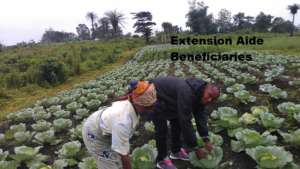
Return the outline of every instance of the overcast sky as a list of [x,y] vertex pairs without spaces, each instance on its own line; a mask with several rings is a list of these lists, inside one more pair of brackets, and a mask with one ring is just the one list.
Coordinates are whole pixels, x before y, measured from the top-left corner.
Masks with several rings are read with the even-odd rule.
[[[106,11],[117,9],[116,10],[124,14],[125,14],[126,20],[124,32],[133,32],[132,26],[134,22],[132,18],[131,12],[150,11],[153,16],[153,21],[157,23],[157,26],[153,30],[161,30],[161,23],[167,21],[180,26],[185,29],[185,24],[186,20],[185,16],[189,9],[188,0],[0,0],[0,43],[7,45],[12,45],[18,42],[32,40],[39,41],[44,31],[50,27],[56,30],[76,33],[76,26],[81,23],[86,23],[90,28],[90,23],[85,17],[87,12],[92,11],[96,13],[101,18]],[[256,16],[261,11],[274,16],[279,16],[291,20],[292,17],[287,9],[288,5],[296,3],[300,4],[300,0],[203,0],[209,7],[208,12],[214,14],[214,17],[217,17],[218,12],[223,8],[230,10],[233,15],[239,12],[245,12],[246,15]],[[300,11],[296,17],[295,24],[300,25]]]

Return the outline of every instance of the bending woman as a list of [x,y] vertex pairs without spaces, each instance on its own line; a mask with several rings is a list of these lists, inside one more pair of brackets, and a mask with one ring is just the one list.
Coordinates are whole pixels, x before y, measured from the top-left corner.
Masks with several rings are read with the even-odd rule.
[[124,97],[123,97],[118,101],[113,102],[110,107],[103,107],[89,116],[83,126],[83,130],[82,132],[84,144],[89,152],[96,160],[98,169],[131,169],[129,154],[130,148],[129,140],[135,130],[141,116],[147,115],[152,112],[154,106],[153,106],[157,99],[156,96],[156,92],[154,84],[144,81],[140,81],[131,86],[131,91]]

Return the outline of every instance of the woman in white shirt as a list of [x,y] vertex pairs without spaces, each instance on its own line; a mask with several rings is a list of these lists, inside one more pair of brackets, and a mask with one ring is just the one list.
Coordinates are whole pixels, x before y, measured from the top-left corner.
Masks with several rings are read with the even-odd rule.
[[156,96],[155,84],[144,81],[138,81],[134,86],[131,92],[124,98],[119,101],[114,101],[110,107],[103,107],[88,117],[83,126],[83,131],[82,131],[84,143],[91,155],[96,158],[98,169],[131,169],[129,154],[130,149],[129,140],[133,133],[138,123],[140,115],[142,116],[152,112],[154,106],[153,106],[157,99]]

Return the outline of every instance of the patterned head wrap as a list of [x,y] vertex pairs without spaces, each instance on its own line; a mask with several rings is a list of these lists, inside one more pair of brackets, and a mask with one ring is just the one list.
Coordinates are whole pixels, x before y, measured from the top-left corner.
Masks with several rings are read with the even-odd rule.
[[155,87],[153,83],[149,83],[145,81],[138,81],[137,85],[136,83],[136,87],[132,92],[131,97],[133,102],[138,105],[146,107],[151,106],[157,101],[155,100],[157,100]]

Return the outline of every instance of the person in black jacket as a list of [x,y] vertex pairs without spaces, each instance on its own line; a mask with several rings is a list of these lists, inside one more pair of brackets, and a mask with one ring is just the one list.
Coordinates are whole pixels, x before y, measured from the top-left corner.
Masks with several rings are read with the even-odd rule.
[[[210,84],[200,79],[194,78],[186,78],[186,79],[175,77],[159,77],[149,81],[155,84],[157,95],[157,101],[154,108],[154,113],[152,118],[155,128],[155,138],[158,151],[157,162],[157,167],[161,169],[175,169],[175,167],[170,159],[189,160],[186,150],[182,148],[182,143],[180,138],[181,133],[187,146],[194,149],[197,145],[196,135],[191,122],[192,117],[194,116],[198,132],[205,142],[205,147],[208,151],[212,151],[212,146],[209,141],[208,137],[207,116],[205,109],[205,105],[209,104],[218,98],[220,94],[220,89],[216,85]],[[171,131],[171,154],[167,157],[167,134],[168,132],[167,121],[170,121]],[[203,148],[196,150],[196,153],[199,158],[205,157],[205,152]]]

